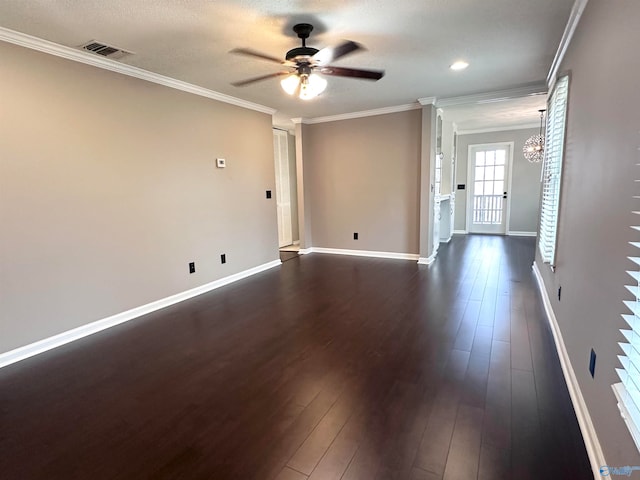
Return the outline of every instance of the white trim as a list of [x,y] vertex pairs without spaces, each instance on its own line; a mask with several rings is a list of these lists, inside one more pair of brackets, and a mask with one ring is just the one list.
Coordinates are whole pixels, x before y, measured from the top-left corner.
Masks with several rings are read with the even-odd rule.
[[434,105],[436,105],[436,101],[437,101],[436,97],[423,97],[417,99],[421,106]]
[[362,256],[367,257],[382,258],[408,260],[418,260],[420,256],[416,254],[389,252],[379,251],[359,250],[341,249],[317,247],[311,247],[307,253],[318,253],[340,255]]
[[566,53],[568,47],[574,34],[580,19],[589,0],[575,0],[561,40],[547,76],[546,82],[549,93],[553,89],[558,71]]
[[506,218],[505,227],[505,236],[510,230],[511,203],[512,197],[513,161],[514,159],[515,142],[511,141],[512,142],[504,142],[509,144],[509,160],[507,186],[506,190],[507,192],[507,203],[505,211]]
[[511,236],[528,237],[535,237],[537,236],[537,232],[533,231],[507,231],[507,235]]
[[221,287],[264,271],[282,264],[281,260],[275,260],[258,266],[170,296],[120,313],[100,320],[95,321],[42,340],[0,354],[0,368],[14,363],[101,331],[114,326],[134,319]]
[[433,253],[428,257],[419,257],[417,263],[423,265],[428,265],[432,264],[435,260],[437,253],[437,251]]
[[467,235],[468,233],[468,231],[466,230],[453,230],[453,234],[463,235]]
[[449,243],[451,241],[452,237],[450,235],[448,238],[444,239],[441,238],[440,241],[440,243]]
[[312,253],[312,248],[302,248],[297,252],[301,255],[304,255]]
[[109,59],[101,56],[62,45],[2,27],[0,27],[0,40],[17,45],[73,61],[89,65],[165,86],[215,100],[272,115],[277,111],[268,107],[217,92],[192,84]]
[[558,354],[563,373],[581,431],[591,465],[594,478],[600,479],[600,466],[607,465],[603,452],[578,382],[558,324],[541,274],[535,261],[532,267],[543,302]]
[[[304,119],[300,119],[301,123],[308,124],[314,124],[338,121],[365,117],[395,113],[413,110],[421,108],[420,103],[414,103],[412,104],[400,105],[369,110],[328,116]],[[295,121],[299,119],[291,119]]]
[[478,104],[498,102],[500,101],[538,95],[546,95],[547,91],[546,83],[538,83],[532,85],[521,87],[490,92],[454,97],[442,98],[437,100],[436,105],[439,107],[447,107],[474,103]]
[[515,125],[499,127],[484,128],[480,129],[465,130],[461,130],[457,132],[458,136],[465,135],[470,135],[477,134],[498,132],[507,131],[511,131],[529,129],[539,129],[540,125],[539,123],[531,123],[529,124]]

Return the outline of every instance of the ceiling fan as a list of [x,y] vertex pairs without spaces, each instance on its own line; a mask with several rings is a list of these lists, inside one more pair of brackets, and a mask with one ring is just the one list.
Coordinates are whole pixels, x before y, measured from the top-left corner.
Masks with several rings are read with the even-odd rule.
[[355,51],[364,49],[358,43],[351,41],[345,41],[335,47],[327,47],[320,50],[306,45],[306,41],[313,29],[312,24],[303,23],[294,25],[293,30],[302,41],[302,46],[291,49],[286,54],[284,61],[270,55],[244,48],[233,49],[230,53],[246,55],[280,64],[289,69],[233,83],[234,86],[241,87],[257,82],[275,77],[286,76],[281,82],[282,88],[290,95],[296,95],[300,98],[306,100],[316,97],[326,88],[327,81],[318,74],[370,80],[376,81],[384,77],[384,71],[347,68],[328,65],[329,63]]

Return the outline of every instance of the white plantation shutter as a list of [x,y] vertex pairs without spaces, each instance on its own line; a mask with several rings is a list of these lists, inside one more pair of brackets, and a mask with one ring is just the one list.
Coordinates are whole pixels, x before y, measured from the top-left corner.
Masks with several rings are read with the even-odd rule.
[[566,110],[568,97],[568,77],[564,76],[557,81],[550,99],[547,111],[547,116],[545,156],[542,172],[542,196],[540,218],[539,248],[544,262],[554,265],[556,244],[562,166],[565,129]]
[[[624,285],[631,294],[632,300],[627,300],[623,302],[631,313],[622,315],[628,327],[620,330],[624,337],[625,341],[619,343],[624,354],[618,356],[622,367],[616,370],[622,382],[613,386],[617,398],[620,411],[630,431],[638,449],[640,450],[640,400],[640,242],[629,242],[633,247],[637,248],[638,256],[628,257],[633,264],[633,270],[627,271],[631,281],[629,285]],[[636,232],[640,231],[640,225],[630,227]],[[639,216],[640,212],[633,212]]]

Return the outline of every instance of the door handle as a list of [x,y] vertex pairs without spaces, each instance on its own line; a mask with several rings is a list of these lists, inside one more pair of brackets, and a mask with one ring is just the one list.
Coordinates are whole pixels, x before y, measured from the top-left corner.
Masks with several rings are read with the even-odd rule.
[[507,192],[503,192],[503,199],[506,199],[507,197]]

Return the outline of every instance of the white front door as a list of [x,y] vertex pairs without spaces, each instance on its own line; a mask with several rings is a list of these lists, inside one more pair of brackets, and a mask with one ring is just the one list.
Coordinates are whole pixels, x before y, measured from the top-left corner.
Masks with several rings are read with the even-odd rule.
[[470,145],[468,162],[469,174],[469,189],[467,205],[469,233],[505,234],[507,221],[508,191],[509,167],[511,156],[511,144],[494,144],[492,145]]

